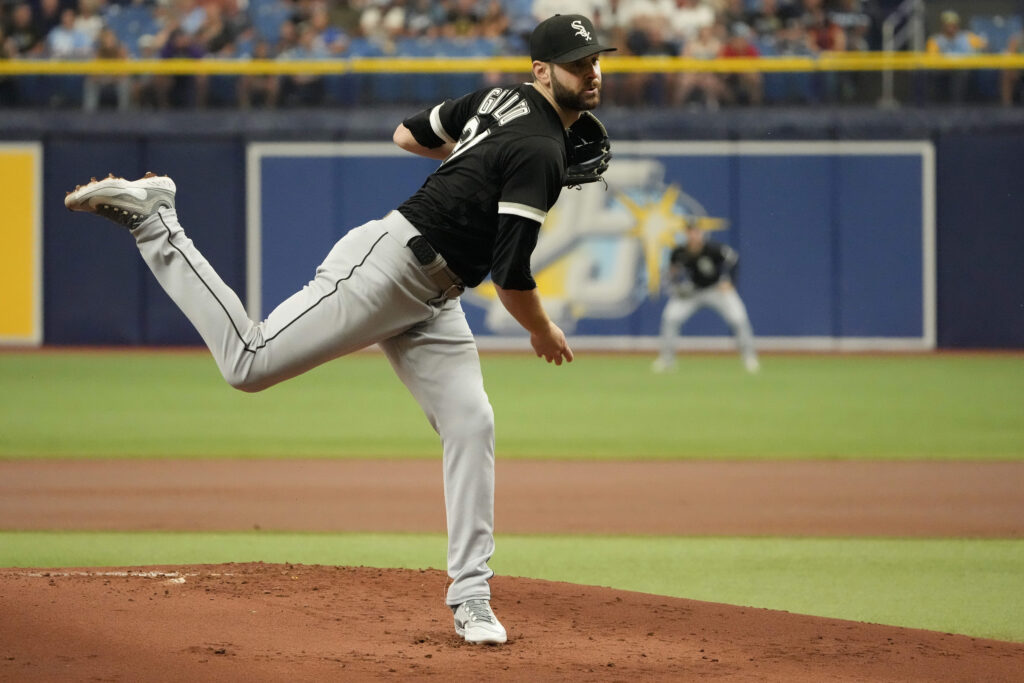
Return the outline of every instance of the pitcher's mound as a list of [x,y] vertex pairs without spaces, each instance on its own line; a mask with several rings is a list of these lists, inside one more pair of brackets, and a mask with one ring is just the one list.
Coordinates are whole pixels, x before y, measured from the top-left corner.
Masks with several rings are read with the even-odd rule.
[[510,633],[507,645],[472,647],[455,636],[450,612],[443,603],[447,577],[441,571],[256,564],[118,569],[0,569],[0,680],[165,680],[312,681],[376,679],[609,681],[722,679],[735,680],[1019,680],[1024,645],[931,632],[850,622],[531,579],[496,577],[492,582],[493,608]]

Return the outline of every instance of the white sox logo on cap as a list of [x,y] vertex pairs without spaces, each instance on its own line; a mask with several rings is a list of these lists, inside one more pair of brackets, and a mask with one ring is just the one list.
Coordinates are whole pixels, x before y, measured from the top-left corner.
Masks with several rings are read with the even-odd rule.
[[590,33],[586,29],[583,24],[580,20],[575,20],[570,23],[572,28],[576,29],[576,35],[580,36],[589,42],[592,38]]
[[572,14],[570,15],[556,15],[541,22],[533,31],[530,38],[530,54],[532,60],[562,64],[572,62],[602,52],[613,51],[617,48],[602,45],[596,40],[597,32],[591,20],[583,15]]

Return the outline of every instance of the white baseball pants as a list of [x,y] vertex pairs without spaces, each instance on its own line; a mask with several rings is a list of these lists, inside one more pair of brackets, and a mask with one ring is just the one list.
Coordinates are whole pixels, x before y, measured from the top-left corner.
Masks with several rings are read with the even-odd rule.
[[713,309],[725,320],[732,330],[737,340],[740,352],[745,361],[756,362],[757,355],[754,346],[753,334],[746,308],[735,289],[730,287],[724,289],[714,286],[699,290],[688,296],[671,296],[666,304],[662,314],[660,342],[660,360],[667,365],[673,362],[681,328],[690,317],[700,309],[706,307]]
[[140,252],[160,284],[198,330],[228,383],[243,391],[260,391],[330,360],[378,342],[397,374],[412,394],[441,438],[448,537],[448,604],[457,605],[471,598],[490,598],[488,579],[494,574],[486,564],[493,553],[494,461],[494,414],[484,389],[477,347],[458,299],[443,300],[406,243],[419,232],[397,211],[354,229],[336,243],[308,285],[276,307],[262,323],[250,320],[238,296],[223,281],[186,236],[173,209],[162,209],[133,230]]

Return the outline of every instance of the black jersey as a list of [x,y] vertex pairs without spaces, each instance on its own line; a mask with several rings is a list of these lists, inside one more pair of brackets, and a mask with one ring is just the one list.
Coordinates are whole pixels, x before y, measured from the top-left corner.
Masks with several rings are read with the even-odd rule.
[[565,131],[552,105],[529,83],[510,87],[482,89],[434,107],[429,113],[430,127],[439,139],[458,142],[449,157],[398,210],[419,229],[469,288],[477,285],[494,269],[496,283],[500,272],[524,268],[529,279],[529,257],[535,247],[541,223],[557,199],[564,181],[567,161]]
[[723,279],[734,280],[736,268],[738,261],[738,254],[729,246],[710,241],[705,241],[698,253],[692,253],[684,246],[676,247],[670,254],[670,265],[684,269],[687,277],[697,289],[703,289],[714,285]]

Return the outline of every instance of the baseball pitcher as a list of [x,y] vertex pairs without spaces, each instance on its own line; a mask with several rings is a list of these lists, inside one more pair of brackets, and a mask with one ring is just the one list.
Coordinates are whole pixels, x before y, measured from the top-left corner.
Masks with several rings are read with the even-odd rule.
[[537,25],[530,39],[533,82],[479,90],[412,115],[395,129],[393,141],[405,150],[442,161],[413,196],[382,218],[352,229],[334,245],[308,285],[277,306],[262,323],[250,320],[238,296],[228,288],[184,232],[175,209],[176,186],[170,178],[148,174],[135,182],[112,176],[77,188],[64,199],[68,209],[98,214],[127,227],[156,279],[199,331],[228,384],[245,391],[259,391],[307,371],[320,364],[377,343],[441,437],[448,534],[447,568],[451,582],[446,595],[457,634],[472,643],[505,643],[508,634],[491,609],[488,562],[493,553],[494,417],[483,383],[477,348],[459,301],[461,293],[490,277],[504,306],[529,333],[535,354],[556,365],[574,360],[564,334],[543,311],[529,262],[543,221],[563,187],[599,180],[611,157],[606,130],[589,111],[599,105],[602,82],[599,54],[613,49],[598,44],[591,20],[579,15],[557,15]]

